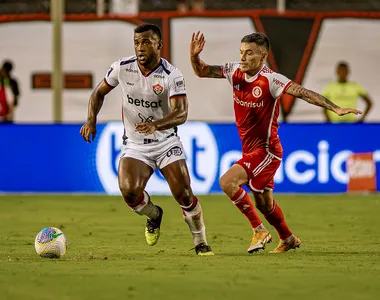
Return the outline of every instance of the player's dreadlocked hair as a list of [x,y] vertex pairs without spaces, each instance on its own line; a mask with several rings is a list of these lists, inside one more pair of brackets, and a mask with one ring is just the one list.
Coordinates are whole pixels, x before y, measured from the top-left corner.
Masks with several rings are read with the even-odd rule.
[[261,33],[254,33],[247,35],[242,38],[241,43],[254,43],[260,46],[266,47],[264,48],[268,51],[269,51],[270,45],[268,37],[265,34]]
[[157,25],[151,24],[142,24],[135,28],[134,31],[136,33],[142,33],[150,30],[155,34],[158,36],[159,40],[163,39],[162,38],[162,35],[161,30]]

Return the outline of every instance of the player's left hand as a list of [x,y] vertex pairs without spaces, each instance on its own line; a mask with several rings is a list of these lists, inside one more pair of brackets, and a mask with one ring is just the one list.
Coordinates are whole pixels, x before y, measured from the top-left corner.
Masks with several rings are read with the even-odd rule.
[[[89,143],[90,143],[95,140],[96,134],[96,123],[94,122],[87,122],[81,127],[80,132],[81,136],[82,134],[83,139]],[[91,136],[92,136],[92,140],[91,141]]]
[[352,113],[356,115],[358,115],[362,114],[362,111],[356,109],[346,108],[336,108],[334,111],[337,115],[342,116],[347,114]]
[[147,135],[151,134],[157,130],[156,125],[155,125],[152,123],[136,123],[136,131],[143,134]]

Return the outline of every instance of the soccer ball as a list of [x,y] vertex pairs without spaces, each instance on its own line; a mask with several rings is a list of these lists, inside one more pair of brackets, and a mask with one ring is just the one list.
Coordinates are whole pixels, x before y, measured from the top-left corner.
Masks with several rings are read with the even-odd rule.
[[63,232],[59,229],[54,227],[48,227],[41,230],[37,235],[35,239],[35,249],[38,255],[45,258],[58,258],[62,256],[66,253],[68,246],[68,242],[66,237]]

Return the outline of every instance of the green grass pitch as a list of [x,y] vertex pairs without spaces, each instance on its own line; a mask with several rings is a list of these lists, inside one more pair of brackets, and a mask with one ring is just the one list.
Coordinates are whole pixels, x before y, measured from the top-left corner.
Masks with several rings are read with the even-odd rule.
[[[144,236],[145,219],[133,213],[119,197],[93,196],[0,196],[0,299],[71,299],[235,299],[300,299],[304,300],[323,299],[380,299],[380,199],[378,195],[297,196],[283,195],[275,197],[284,212],[291,229],[301,238],[303,243],[300,249],[281,255],[268,254],[277,244],[278,238],[273,229],[264,221],[275,238],[265,251],[251,255],[246,253],[251,237],[251,230],[248,222],[224,195],[199,196],[203,207],[209,242],[216,255],[212,257],[197,257],[192,249],[192,239],[178,206],[171,197],[152,197],[153,201],[163,207],[165,213],[162,225],[162,234],[159,243],[152,247],[146,244]],[[35,254],[34,239],[39,230],[48,226],[60,227],[69,239],[69,249],[66,255],[60,259],[44,259]]]

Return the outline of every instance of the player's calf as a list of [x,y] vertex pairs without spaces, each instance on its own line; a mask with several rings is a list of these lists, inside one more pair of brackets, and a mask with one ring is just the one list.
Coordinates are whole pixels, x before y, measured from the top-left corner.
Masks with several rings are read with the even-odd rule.
[[154,205],[150,198],[149,194],[145,191],[143,191],[143,192],[137,200],[133,203],[128,203],[127,201],[127,205],[135,212],[140,215],[144,215],[148,217],[150,219],[154,219],[158,217],[159,217],[160,213],[158,207]]
[[202,208],[197,198],[193,195],[193,200],[189,206],[180,205],[181,207],[185,222],[187,223],[192,234],[195,247],[196,254],[201,256],[210,255],[214,255],[210,246],[208,246],[206,236],[203,214]]
[[145,190],[134,203],[127,203],[130,208],[135,212],[140,215],[144,215],[148,218],[146,223],[145,234],[146,240],[148,244],[153,246],[157,243],[160,236],[160,228],[163,214],[163,210],[158,206],[154,205],[150,198],[149,194]]
[[233,204],[240,210],[242,214],[244,214],[249,221],[253,231],[252,239],[250,245],[248,249],[248,253],[252,253],[261,250],[265,249],[266,244],[271,242],[272,238],[268,230],[264,226],[260,218],[257,213],[255,208],[247,192],[244,189],[240,188],[237,192],[231,199]]
[[286,239],[292,235],[292,233],[287,224],[285,220],[284,215],[281,209],[273,199],[273,203],[271,208],[269,211],[267,206],[257,205],[257,207],[263,214],[269,223],[276,229],[281,240],[285,240]]
[[272,207],[269,206],[269,204],[265,205],[257,205],[257,207],[264,215],[267,220],[277,231],[280,238],[280,241],[278,245],[271,253],[281,253],[286,252],[292,249],[299,248],[301,244],[301,240],[297,236],[293,235],[287,224],[285,220],[284,215],[281,209],[273,199]]

